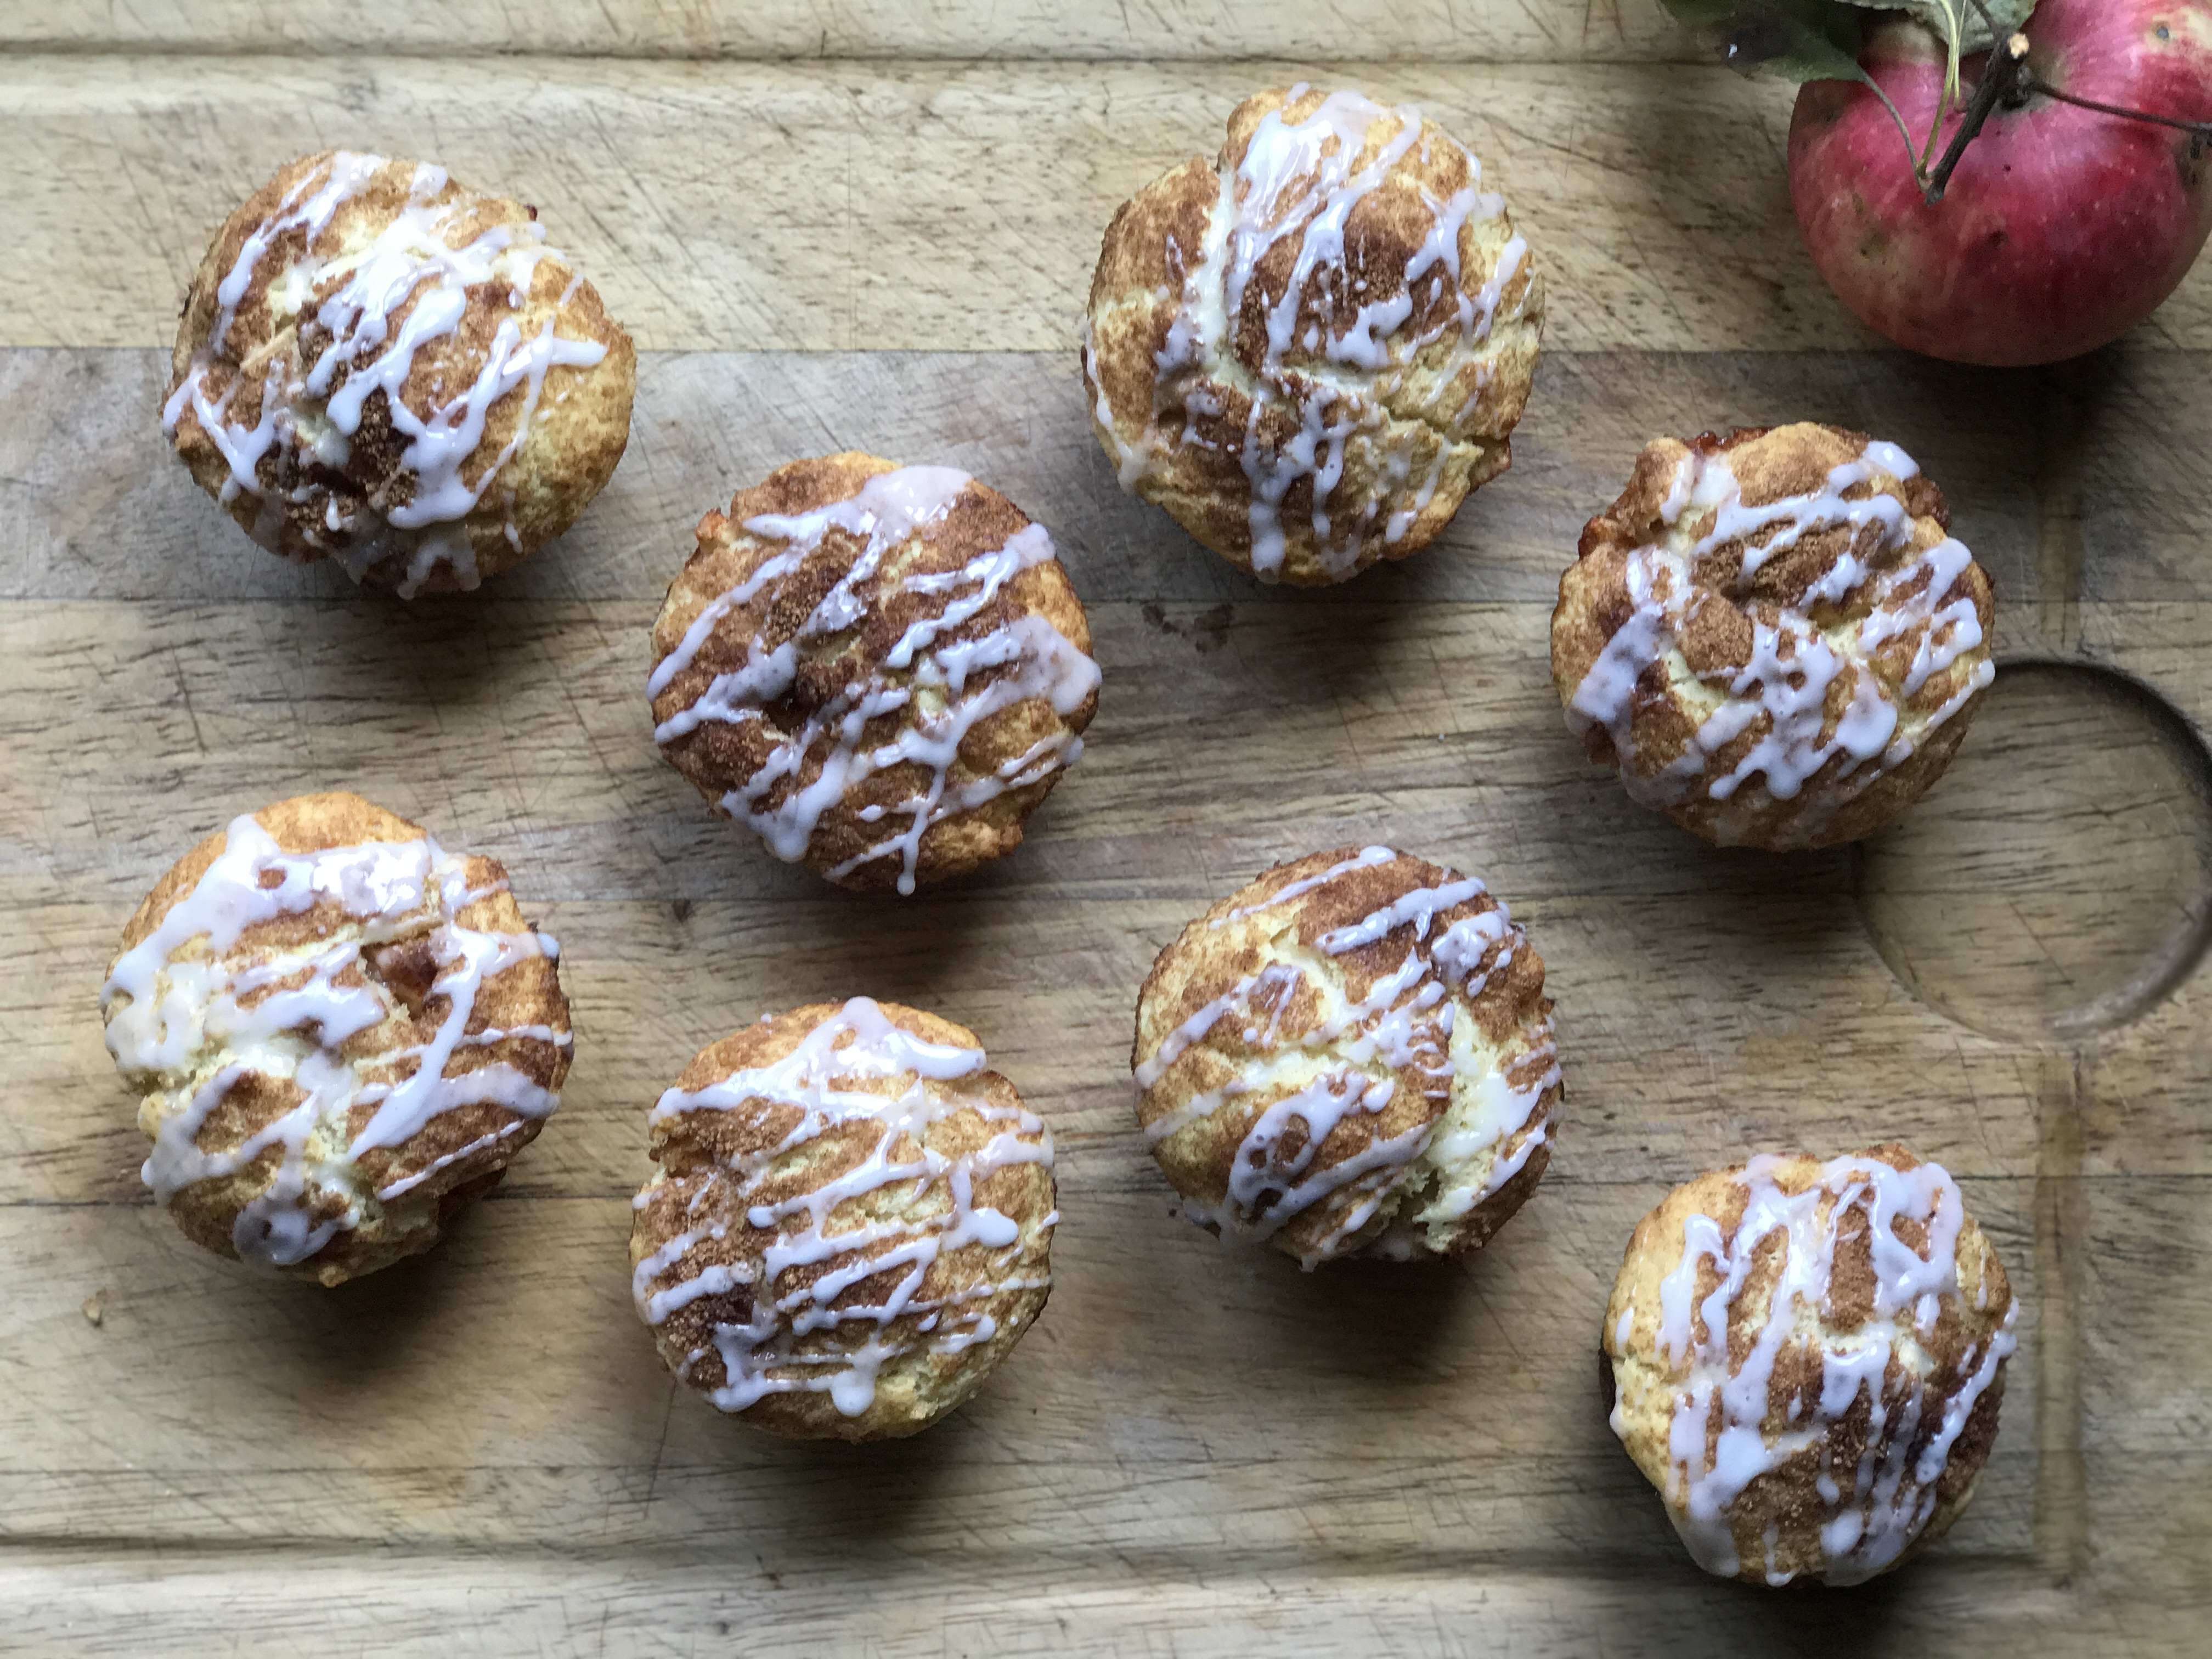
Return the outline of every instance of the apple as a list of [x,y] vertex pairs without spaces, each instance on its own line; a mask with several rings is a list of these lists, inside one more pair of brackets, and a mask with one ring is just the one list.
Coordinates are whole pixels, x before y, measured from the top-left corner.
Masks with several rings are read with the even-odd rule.
[[[1789,141],[1789,180],[1802,235],[1822,277],[1848,307],[1890,340],[1937,358],[1986,365],[2031,365],[2070,358],[2112,341],[2148,315],[2183,279],[2212,229],[2212,144],[2202,135],[2081,107],[2033,89],[2014,107],[2001,101],[1965,149],[1939,202],[1924,200],[1903,136],[1874,91],[1860,82],[1810,81],[1796,104]],[[2027,24],[2028,77],[2075,97],[2192,122],[2212,121],[2212,0],[2039,0]],[[1931,31],[1900,15],[1873,30],[1859,61],[1920,138],[1936,120],[1945,72],[1946,50]],[[1960,98],[1946,117],[1935,154],[1950,145],[1962,119]],[[1967,59],[1963,78],[1968,88],[1988,64],[1986,54]]]

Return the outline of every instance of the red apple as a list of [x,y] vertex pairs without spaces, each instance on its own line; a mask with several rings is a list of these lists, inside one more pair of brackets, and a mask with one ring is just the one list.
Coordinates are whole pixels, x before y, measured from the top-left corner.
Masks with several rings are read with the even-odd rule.
[[[1990,365],[2031,365],[2070,358],[2111,341],[2147,317],[2180,283],[2212,229],[2212,145],[2182,131],[2088,110],[2034,93],[2018,108],[1998,107],[1965,152],[1939,204],[1924,202],[1900,133],[1873,91],[1857,82],[1808,82],[1797,99],[1789,142],[1790,182],[1800,228],[1818,270],[1844,305],[1893,342],[1942,359]],[[2027,24],[2029,73],[2062,92],[2106,104],[2194,121],[2212,120],[2212,0],[2040,0]],[[1934,119],[1944,73],[1943,48],[1930,32],[1901,17],[1876,29],[1861,61],[1921,139]],[[1936,143],[1939,156],[1962,119],[1955,108]],[[1963,80],[1971,88],[1982,64],[1970,58]]]

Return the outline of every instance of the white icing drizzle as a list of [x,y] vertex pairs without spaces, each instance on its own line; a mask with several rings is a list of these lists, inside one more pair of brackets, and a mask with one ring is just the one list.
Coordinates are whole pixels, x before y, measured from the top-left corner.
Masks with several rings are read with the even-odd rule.
[[[1626,787],[1638,802],[1663,811],[1701,793],[1723,802],[1756,776],[1773,799],[1794,801],[1831,763],[1841,762],[1799,816],[1809,831],[1916,751],[1917,735],[1899,731],[1904,705],[1933,677],[1984,642],[1973,599],[1945,599],[1972,560],[1965,545],[1950,538],[1877,574],[1856,549],[1861,531],[1876,529],[1876,559],[1905,552],[1915,540],[1915,522],[1901,501],[1879,488],[1883,473],[1901,483],[1917,474],[1917,465],[1894,444],[1870,441],[1861,457],[1832,469],[1818,491],[1748,507],[1726,454],[1692,451],[1681,459],[1659,515],[1668,529],[1711,512],[1712,527],[1694,540],[1678,533],[1631,552],[1625,574],[1632,611],[1601,649],[1568,702],[1569,722],[1579,732],[1601,726],[1613,742]],[[1776,606],[1774,621],[1754,612],[1750,660],[1723,678],[1728,696],[1701,722],[1690,749],[1662,767],[1642,769],[1633,728],[1642,674],[1658,663],[1678,680],[1689,673],[1678,652],[1691,620],[1707,599],[1692,581],[1695,562],[1734,539],[1768,533],[1763,544],[1745,547],[1736,592],[1744,595],[1758,569],[1811,532],[1847,528],[1855,538],[1800,602]],[[1894,697],[1869,667],[1872,654],[1889,640],[1917,632],[1915,657]],[[1959,690],[1923,719],[1920,736],[1938,728],[1994,678],[1993,664],[1977,663]],[[1711,757],[1764,721],[1765,730],[1731,769],[1708,778]],[[1871,583],[1872,610],[1862,622],[1816,619],[1816,612],[1845,606]],[[1826,706],[1831,685],[1848,675],[1850,701],[1831,729]],[[1870,483],[1877,493],[1851,500],[1846,491]]]
[[[466,906],[506,888],[469,886],[465,858],[446,853],[430,836],[291,854],[250,814],[229,823],[223,852],[145,939],[119,958],[101,993],[108,1047],[126,1076],[158,1079],[159,1121],[142,1176],[164,1205],[192,1183],[233,1176],[275,1148],[276,1174],[239,1213],[232,1239],[242,1259],[272,1266],[295,1266],[444,1168],[552,1114],[559,1098],[502,1058],[447,1074],[460,1052],[520,1039],[569,1047],[569,1035],[543,1026],[469,1031],[483,985],[521,961],[558,954],[553,939],[532,933],[488,933],[457,921]],[[363,1055],[353,1042],[404,1009],[363,960],[385,944],[426,939],[436,969],[423,1001],[446,1000],[434,1032],[422,1042]],[[354,1165],[368,1151],[402,1146],[445,1113],[487,1102],[516,1115],[495,1133],[368,1194]],[[297,1087],[303,1098],[229,1150],[203,1150],[197,1137],[234,1085],[255,1074]],[[248,930],[335,902],[347,922],[301,944],[275,945],[245,939]],[[358,1134],[346,1133],[350,1111],[366,1104],[375,1109]]]
[[[422,416],[402,397],[422,345],[453,337],[469,312],[471,294],[497,284],[501,303],[520,310],[541,260],[560,258],[535,222],[492,226],[459,247],[448,245],[479,201],[465,195],[441,204],[449,177],[441,167],[417,165],[404,207],[363,246],[317,251],[337,212],[388,164],[385,157],[339,151],[326,167],[302,177],[249,236],[218,287],[216,323],[164,408],[164,432],[173,437],[187,408],[224,457],[229,471],[219,497],[227,506],[243,493],[263,504],[251,533],[271,550],[297,556],[296,537],[310,552],[332,557],[358,583],[374,564],[398,552],[409,556],[398,592],[411,598],[443,563],[463,589],[478,585],[477,556],[463,521],[473,512],[526,438],[553,368],[590,368],[606,356],[603,343],[559,337],[552,316],[526,339],[513,318],[501,318],[476,378]],[[269,285],[263,301],[274,319],[298,319],[304,349],[308,307],[321,344],[312,362],[280,349],[264,360],[258,416],[251,427],[230,418],[229,408],[250,379],[223,355],[228,334],[271,246],[289,231],[303,233],[302,253]],[[413,483],[406,499],[373,501],[357,516],[331,495],[319,527],[289,519],[283,507],[312,501],[321,489],[307,468],[343,469],[369,400],[382,392],[392,426],[406,441],[400,460]],[[519,390],[524,399],[513,435],[494,456],[479,455],[492,407]],[[296,454],[299,465],[278,468],[279,483],[264,482],[259,465],[273,453]],[[520,545],[511,519],[503,534]]]
[[[1419,144],[1426,159],[1420,112],[1409,105],[1389,109],[1351,91],[1334,91],[1296,124],[1271,110],[1256,125],[1237,166],[1224,173],[1199,258],[1187,264],[1178,309],[1155,361],[1154,400],[1137,442],[1124,439],[1098,373],[1095,332],[1086,319],[1083,340],[1098,426],[1115,443],[1122,488],[1132,491],[1167,451],[1199,440],[1187,416],[1220,414],[1220,398],[1199,386],[1172,395],[1179,376],[1199,368],[1245,393],[1250,406],[1237,458],[1248,480],[1251,568],[1264,580],[1279,577],[1288,552],[1281,506],[1299,479],[1311,480],[1313,545],[1324,569],[1338,580],[1352,573],[1376,536],[1397,544],[1435,495],[1453,440],[1439,429],[1437,454],[1420,483],[1409,489],[1411,460],[1394,453],[1383,475],[1394,489],[1360,505],[1358,523],[1346,527],[1334,520],[1328,502],[1344,470],[1347,443],[1389,423],[1373,377],[1401,370],[1434,343],[1452,339],[1450,356],[1432,368],[1438,398],[1472,366],[1478,388],[1443,426],[1463,423],[1488,382],[1488,367],[1476,360],[1528,249],[1518,234],[1508,239],[1491,274],[1474,294],[1462,286],[1460,235],[1468,222],[1503,216],[1503,196],[1480,190],[1480,163],[1468,155],[1471,184],[1440,198],[1413,172],[1395,175],[1419,193],[1431,227],[1407,262],[1399,293],[1360,300],[1346,261],[1349,216]],[[1295,234],[1297,249],[1285,290],[1264,311],[1267,343],[1255,369],[1232,354],[1237,323],[1260,263],[1278,243]],[[1285,443],[1263,437],[1261,428],[1276,409],[1296,410],[1299,429]],[[1363,167],[1354,165],[1376,124],[1395,121],[1396,130]],[[1180,434],[1163,430],[1163,416],[1178,401],[1187,414]],[[1434,309],[1434,319],[1409,331],[1416,309]],[[1318,305],[1322,320],[1298,326],[1307,306]],[[1288,104],[1306,94],[1303,83],[1290,89]],[[1354,296],[1347,314],[1339,295]]]
[[1360,850],[1354,857],[1333,864],[1315,875],[1290,882],[1255,904],[1234,908],[1208,922],[1209,931],[1219,929],[1243,918],[1279,907],[1321,888],[1352,872],[1394,862],[1399,854],[1388,846],[1372,845]]
[[[1502,1063],[1480,1057],[1465,1039],[1455,1042],[1455,996],[1472,1000],[1510,963],[1522,935],[1503,904],[1449,924],[1429,941],[1437,915],[1486,892],[1480,880],[1465,878],[1409,891],[1358,921],[1332,930],[1316,941],[1323,957],[1340,957],[1409,927],[1417,948],[1353,1002],[1295,961],[1273,961],[1206,1004],[1172,1030],[1133,1071],[1139,1097],[1152,1090],[1177,1060],[1233,1015],[1241,1021],[1235,1037],[1261,1055],[1224,1085],[1199,1091],[1146,1126],[1146,1144],[1155,1147],[1246,1096],[1292,1085],[1251,1118],[1233,1158],[1224,1204],[1216,1207],[1186,1200],[1185,1214],[1228,1240],[1265,1240],[1325,1200],[1342,1206],[1324,1238],[1300,1260],[1309,1268],[1338,1253],[1425,1164],[1448,1174],[1465,1168],[1524,1129],[1559,1075],[1548,1024],[1534,1045]],[[1376,1065],[1413,1073],[1440,1114],[1316,1170],[1319,1150],[1340,1124],[1382,1114],[1395,1097],[1399,1079],[1373,1074]],[[1438,1193],[1421,1207],[1421,1221],[1458,1219],[1507,1182],[1546,1138],[1540,1125],[1510,1156],[1493,1158],[1480,1178]],[[1354,872],[1395,862],[1395,850],[1376,845],[1208,921],[1213,931],[1288,904]],[[1283,1037],[1281,1018],[1303,985],[1321,996],[1323,1014],[1312,1029]],[[1365,1248],[1382,1255],[1413,1255],[1421,1231],[1404,1217]],[[1541,1060],[1545,1069],[1534,1085],[1516,1088],[1506,1079]],[[1470,1109],[1455,1109],[1463,1091]],[[1313,1070],[1320,1053],[1331,1063]]]
[[[1026,1273],[1019,1223],[974,1197],[976,1186],[995,1171],[1030,1163],[1052,1170],[1052,1141],[1041,1120],[1024,1109],[994,1106],[980,1091],[951,1088],[980,1077],[987,1063],[982,1050],[933,1043],[895,1025],[877,1003],[855,997],[772,1065],[738,1071],[699,1091],[666,1091],[648,1116],[655,1127],[696,1110],[727,1110],[758,1103],[798,1109],[800,1121],[772,1148],[735,1155],[714,1167],[689,1205],[696,1216],[718,1182],[735,1187],[724,1207],[742,1211],[750,1227],[774,1236],[754,1261],[706,1264],[661,1290],[653,1285],[724,1230],[708,1226],[679,1234],[636,1267],[632,1288],[641,1317],[654,1327],[699,1297],[749,1286],[752,1315],[744,1324],[716,1324],[711,1343],[725,1370],[724,1383],[706,1392],[720,1409],[738,1413],[773,1394],[825,1391],[843,1416],[860,1416],[872,1403],[881,1368],[919,1350],[955,1353],[997,1334],[996,1316],[981,1304],[1010,1293],[1049,1287],[1049,1273]],[[872,1146],[849,1167],[793,1197],[756,1203],[790,1158],[832,1131],[859,1124],[875,1130]],[[990,1279],[951,1295],[925,1295],[929,1269],[951,1252],[975,1246],[990,1253]],[[980,1151],[950,1157],[927,1145],[930,1127],[963,1112],[998,1127]],[[856,1307],[832,1305],[857,1283],[903,1268],[883,1300]],[[807,1283],[780,1285],[787,1271],[835,1264]],[[1036,1226],[1039,1255],[1058,1217],[1051,1212]],[[849,1085],[903,1079],[896,1094]],[[933,1188],[943,1194],[944,1209],[919,1213]],[[865,1334],[854,1346],[842,1340],[853,1327]],[[639,1194],[638,1208],[649,1203],[659,1182]],[[708,1352],[690,1355],[683,1376]]]
[[[1963,1376],[1931,1425],[1924,1420],[1933,1361],[1921,1343],[1934,1332],[1945,1299],[1961,1299],[1955,1253],[1965,1212],[1956,1183],[1936,1164],[1901,1172],[1876,1158],[1848,1156],[1821,1165],[1818,1180],[1798,1194],[1786,1193],[1774,1177],[1785,1161],[1760,1156],[1736,1177],[1747,1197],[1743,1217],[1730,1237],[1707,1214],[1686,1218],[1681,1261],[1661,1284],[1656,1347],[1674,1376],[1668,1509],[1687,1548],[1707,1571],[1734,1577],[1742,1569],[1730,1520],[1733,1506],[1751,1484],[1811,1448],[1823,1448],[1816,1489],[1827,1510],[1820,1529],[1826,1583],[1860,1583],[1897,1560],[1932,1517],[1937,1482],[1974,1407],[2015,1346],[2016,1301],[2009,1303],[1996,1333],[1969,1349],[1960,1364]],[[1871,1318],[1851,1332],[1828,1329],[1834,1260],[1846,1215],[1862,1211],[1875,1284]],[[1784,1428],[1768,1428],[1774,1367],[1785,1347],[1817,1341],[1822,1369],[1816,1398],[1792,1403]],[[1771,1296],[1741,1364],[1731,1364],[1729,1333],[1748,1279],[1764,1261],[1773,1264]],[[1863,1396],[1870,1409],[1863,1453],[1849,1467],[1827,1462],[1826,1437]],[[1884,1382],[1893,1363],[1907,1373],[1911,1390],[1901,1405],[1884,1398]],[[1914,1250],[1893,1231],[1900,1218],[1924,1229],[1925,1253]],[[1613,1346],[1626,1353],[1635,1309],[1624,1307]],[[1701,1263],[1711,1262],[1721,1282],[1701,1299],[1697,1294]],[[1771,1583],[1791,1576],[1775,1568],[1771,1533],[1764,1570]],[[1617,1397],[1613,1426],[1625,1437],[1623,1406]]]
[[[772,726],[767,710],[793,690],[806,648],[834,641],[902,592],[931,596],[938,607],[911,625],[887,653],[776,739],[773,755],[749,780],[720,797],[721,810],[755,831],[779,859],[803,860],[823,814],[876,773],[910,763],[926,769],[929,781],[902,802],[860,809],[864,822],[891,821],[899,826],[830,872],[836,879],[887,855],[900,859],[899,892],[914,892],[922,839],[931,826],[1075,764],[1084,750],[1081,738],[1064,728],[983,775],[955,783],[951,775],[969,733],[990,717],[1031,699],[1044,699],[1064,720],[1088,700],[1100,683],[1097,665],[1041,615],[1025,611],[971,637],[952,637],[992,604],[1019,572],[1057,559],[1048,532],[1033,523],[954,572],[885,577],[884,560],[945,518],[973,480],[952,468],[908,467],[872,476],[855,495],[797,516],[757,515],[744,523],[751,535],[783,544],[738,585],[714,599],[647,678],[647,697],[661,696],[728,617],[796,570],[833,527],[865,539],[861,553],[788,639],[771,648],[756,624],[742,668],[720,674],[686,707],[655,726],[655,740],[665,745],[708,721]],[[894,712],[902,716],[896,737],[871,743],[869,723]]]

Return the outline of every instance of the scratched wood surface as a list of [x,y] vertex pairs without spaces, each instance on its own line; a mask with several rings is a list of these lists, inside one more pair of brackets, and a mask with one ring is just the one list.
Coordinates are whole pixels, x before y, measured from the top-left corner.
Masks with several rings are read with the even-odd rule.
[[[2204,562],[2212,288],[2203,275],[2123,346],[2060,372],[1976,374],[1893,354],[1835,310],[1797,248],[1778,170],[1788,95],[1697,64],[1647,2],[1205,4],[778,3],[17,3],[0,17],[0,216],[13,240],[0,349],[0,1652],[1502,1654],[2201,1652],[2212,1528],[2212,1040],[2197,961],[2212,904],[2212,574]],[[1430,104],[1476,143],[1553,276],[1552,343],[1510,474],[1475,499],[1437,549],[1331,595],[1257,588],[1118,492],[1085,426],[1070,337],[1100,225],[1129,189],[1218,136],[1242,91],[1304,72]],[[526,909],[563,940],[580,1048],[561,1115],[441,1251],[333,1293],[253,1278],[186,1245],[137,1184],[142,1141],[100,1042],[95,990],[123,917],[182,848],[241,809],[344,784],[508,862]],[[630,455],[573,534],[479,594],[400,606],[246,544],[165,454],[155,414],[179,287],[221,213],[291,153],[336,141],[422,154],[534,201],[646,348]],[[903,904],[830,892],[713,820],[649,744],[646,629],[698,514],[785,459],[847,446],[969,468],[1049,524],[1090,610],[1107,681],[1089,755],[1000,866]],[[863,990],[968,1022],[1052,1124],[1062,1152],[1056,1292],[1041,1325],[970,1406],[915,1443],[830,1450],[771,1443],[672,1386],[629,1305],[623,1243],[649,1101],[698,1046],[773,1006]],[[1876,429],[1921,457],[2000,589],[2002,676],[1951,775],[1903,824],[1856,852],[1780,859],[1710,852],[1630,805],[1565,732],[1544,659],[1556,575],[1646,436],[1805,416]],[[1178,1220],[1129,1120],[1126,1055],[1135,984],[1187,916],[1277,858],[1380,837],[1482,874],[1516,906],[1551,964],[1570,1117],[1542,1191],[1487,1251],[1433,1270],[1326,1270],[1221,1249]],[[1627,1230],[1673,1181],[1765,1146],[1836,1150],[1903,1138],[1958,1173],[2027,1301],[1998,1446],[1972,1511],[1922,1564],[1856,1593],[1757,1594],[1698,1574],[1603,1424],[1595,1326]]]

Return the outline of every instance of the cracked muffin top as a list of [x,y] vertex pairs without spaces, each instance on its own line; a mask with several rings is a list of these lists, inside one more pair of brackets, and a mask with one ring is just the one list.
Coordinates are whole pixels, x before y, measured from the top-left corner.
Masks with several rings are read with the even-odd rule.
[[1106,230],[1084,322],[1082,365],[1096,433],[1126,489],[1165,509],[1199,542],[1261,579],[1315,586],[1343,580],[1380,559],[1403,557],[1431,544],[1471,490],[1504,471],[1539,356],[1543,285],[1499,194],[1484,189],[1476,158],[1419,110],[1300,86],[1255,94],[1233,112],[1218,167],[1196,157],[1147,185],[1118,210]]
[[1583,529],[1577,561],[1565,572],[1551,631],[1553,678],[1572,728],[1585,737],[1593,762],[1617,769],[1631,796],[1712,842],[1783,849],[1822,847],[1861,839],[1918,798],[1947,767],[1994,672],[1988,643],[1994,611],[1990,581],[1965,546],[1951,537],[1942,495],[1899,447],[1837,428],[1802,423],[1647,444],[1620,498]]
[[1680,1186],[1636,1226],[1608,1305],[1601,1343],[1615,1391],[1612,1427],[1664,1502],[1686,1547],[1707,1571],[1774,1586],[1804,1578],[1848,1586],[1888,1571],[1942,1534],[1965,1508],[1993,1443],[2018,1309],[2003,1269],[1947,1171],[1893,1144],[1824,1162],[1805,1155],[1761,1156]]
[[131,918],[101,996],[108,1045],[125,1079],[143,1095],[139,1122],[154,1142],[143,1176],[189,1237],[216,1252],[332,1285],[432,1246],[456,1209],[495,1182],[556,1107],[574,1042],[556,968],[558,948],[523,921],[497,862],[447,852],[421,828],[348,793],[286,799],[239,818],[193,848],[163,877]]
[[1312,1266],[1352,1254],[1407,1260],[1453,1254],[1482,1243],[1531,1195],[1547,1165],[1562,1091],[1542,962],[1522,929],[1480,882],[1378,845],[1321,853],[1273,868],[1191,923],[1158,957],[1140,993],[1133,1055],[1139,1121],[1157,1161],[1184,1199],[1187,1216],[1227,1240],[1262,1240]]
[[951,467],[905,466],[850,453],[787,465],[700,522],[696,552],[672,582],[653,633],[655,665],[647,683],[657,742],[669,762],[725,814],[754,831],[778,858],[803,862],[839,885],[905,892],[971,870],[1019,845],[1025,820],[1080,756],[1100,684],[1085,616],[1046,532],[995,491]]
[[568,529],[611,477],[626,447],[635,379],[635,350],[592,288],[545,239],[532,207],[465,190],[436,165],[331,150],[289,162],[218,230],[185,295],[163,428],[195,478],[258,544],[297,563],[333,560],[356,582],[414,593],[472,588]]
[[960,1405],[1010,1352],[1042,1311],[1050,1290],[1049,1249],[1056,1215],[1051,1136],[963,1027],[915,1009],[859,998],[774,1014],[702,1051],[650,1112],[651,1154],[661,1167],[635,1197],[631,1250],[635,1302],[671,1370],[724,1411],[789,1437],[869,1440],[914,1434]]

